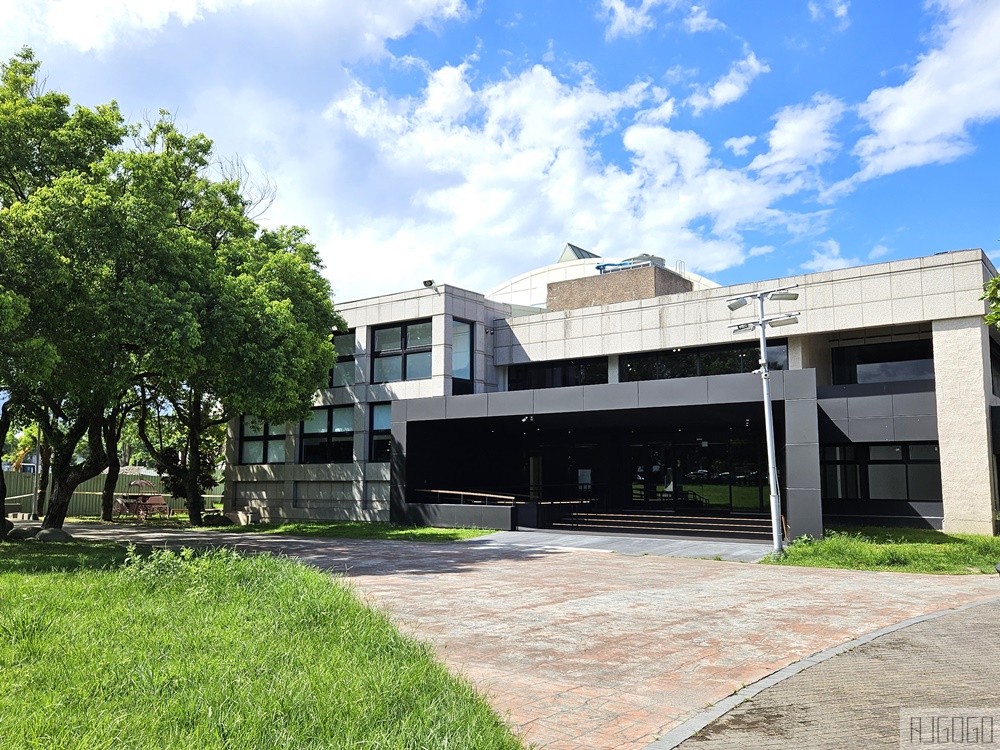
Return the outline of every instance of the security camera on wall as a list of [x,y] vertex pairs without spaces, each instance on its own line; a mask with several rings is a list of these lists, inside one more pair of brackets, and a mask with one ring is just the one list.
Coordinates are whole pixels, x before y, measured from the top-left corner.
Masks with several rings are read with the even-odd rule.
[[422,285],[426,288],[432,288],[435,284],[434,280],[430,279],[432,280],[424,280]]

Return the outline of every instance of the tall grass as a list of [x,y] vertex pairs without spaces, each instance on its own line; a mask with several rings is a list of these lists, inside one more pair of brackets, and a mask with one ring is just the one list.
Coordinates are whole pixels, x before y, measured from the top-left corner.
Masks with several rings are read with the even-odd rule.
[[944,533],[932,530],[867,528],[828,530],[822,540],[803,538],[788,546],[783,555],[766,557],[764,563],[802,566],[947,574],[996,573],[995,566],[1000,560],[1000,537]]
[[399,634],[385,616],[361,604],[347,586],[314,569],[283,559],[218,550],[204,554],[158,550],[146,558],[131,550],[122,567],[36,573],[0,573],[0,749],[243,749],[442,748],[517,749],[523,747],[468,684],[448,674],[427,647]]

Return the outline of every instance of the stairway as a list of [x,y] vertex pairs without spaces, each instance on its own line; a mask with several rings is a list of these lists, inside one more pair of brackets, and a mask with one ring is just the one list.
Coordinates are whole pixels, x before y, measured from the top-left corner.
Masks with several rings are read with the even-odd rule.
[[739,539],[751,541],[770,541],[772,535],[770,519],[766,517],[730,515],[726,516],[686,515],[667,512],[621,510],[613,512],[577,512],[568,514],[550,525],[553,529],[611,533],[625,533],[682,536],[686,537]]

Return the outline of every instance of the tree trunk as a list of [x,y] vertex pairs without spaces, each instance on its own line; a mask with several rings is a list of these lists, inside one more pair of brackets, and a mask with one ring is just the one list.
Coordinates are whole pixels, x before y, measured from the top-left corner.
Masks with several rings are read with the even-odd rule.
[[188,508],[190,523],[195,526],[203,525],[202,513],[204,509],[204,501],[199,480],[201,469],[201,444],[200,409],[196,410],[192,409],[191,422],[188,437],[188,457],[184,483],[185,492]]
[[[90,419],[90,425],[86,428],[91,455],[82,463],[74,463],[74,453],[80,439],[75,437],[83,431],[83,422],[79,421],[69,430],[68,435],[53,440],[53,447],[51,467],[52,481],[52,490],[49,500],[48,510],[41,527],[61,529],[65,521],[69,505],[76,487],[82,482],[98,475],[107,467],[108,458],[104,449],[101,427],[101,417]],[[53,438],[60,433],[52,432]]]
[[101,504],[101,519],[104,521],[111,521],[114,507],[114,496],[121,468],[121,464],[117,454],[109,453],[109,465],[108,470],[102,491]]
[[52,451],[51,446],[44,434],[41,439],[40,452],[40,462],[38,482],[38,492],[34,515],[37,517],[44,517],[46,508],[46,497],[48,490],[50,474],[50,466]]
[[[0,407],[0,454],[5,443],[12,419],[12,413],[10,407],[10,401],[6,400]],[[3,507],[6,500],[7,492],[6,483],[2,468],[0,468],[0,507]],[[5,510],[0,516],[0,526],[5,526],[2,522],[6,515]],[[3,536],[6,533],[4,527]]]

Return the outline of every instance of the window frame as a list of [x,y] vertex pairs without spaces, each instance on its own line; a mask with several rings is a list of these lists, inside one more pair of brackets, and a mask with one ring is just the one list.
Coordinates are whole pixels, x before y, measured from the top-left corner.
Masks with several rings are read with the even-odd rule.
[[[345,464],[354,462],[354,437],[355,433],[354,416],[354,405],[330,405],[311,408],[313,413],[326,411],[326,422],[325,429],[316,431],[306,431],[307,419],[299,422],[299,440],[298,463],[303,465],[314,464]],[[325,438],[323,442],[315,445],[325,445],[325,460],[306,460],[307,440],[314,440],[318,438]],[[334,429],[334,411],[340,411],[349,412],[351,429],[347,431]],[[350,445],[349,457],[334,457],[334,445]]]
[[[371,334],[371,383],[377,383],[398,382],[429,379],[433,376],[432,367],[425,376],[410,377],[410,360],[418,355],[427,355],[430,362],[433,344],[433,324],[430,318],[399,322],[373,327]],[[378,334],[383,331],[389,331],[396,328],[400,329],[400,345],[398,349],[390,349],[378,350],[376,345]],[[400,357],[400,378],[378,378],[377,373],[379,362],[396,357]],[[410,346],[410,329],[424,325],[431,326],[431,334],[428,343],[414,346]]]
[[[281,433],[273,433],[272,429],[278,428],[278,426],[264,420],[260,420],[252,415],[241,415],[239,423],[238,458],[238,465],[251,465],[282,464],[287,463],[287,449],[286,445],[287,428],[285,424],[280,425]],[[245,461],[245,445],[259,443],[261,447],[261,461]],[[246,435],[248,420],[259,420],[261,435]],[[282,460],[270,460],[270,443],[280,444],[282,448]]]
[[[452,323],[452,395],[465,395],[474,393],[475,368],[474,364],[475,342],[475,322],[453,318]],[[468,378],[455,376],[455,329],[460,326],[468,326]]]
[[[391,408],[392,402],[374,402],[369,405],[369,461],[379,463],[389,462],[391,458],[392,445],[391,426]],[[386,408],[390,411],[390,426],[386,428],[376,428],[375,424],[376,416],[376,409],[381,407]]]
[[[338,331],[334,332],[331,338],[336,350],[337,337],[345,337],[349,335],[354,337],[354,346],[349,354],[341,354],[338,350],[336,362],[329,372],[329,388],[354,386],[356,383],[356,358],[357,348],[356,333],[355,329],[350,329],[346,331]],[[350,373],[350,382],[337,384],[335,381],[335,372],[342,367]]]

